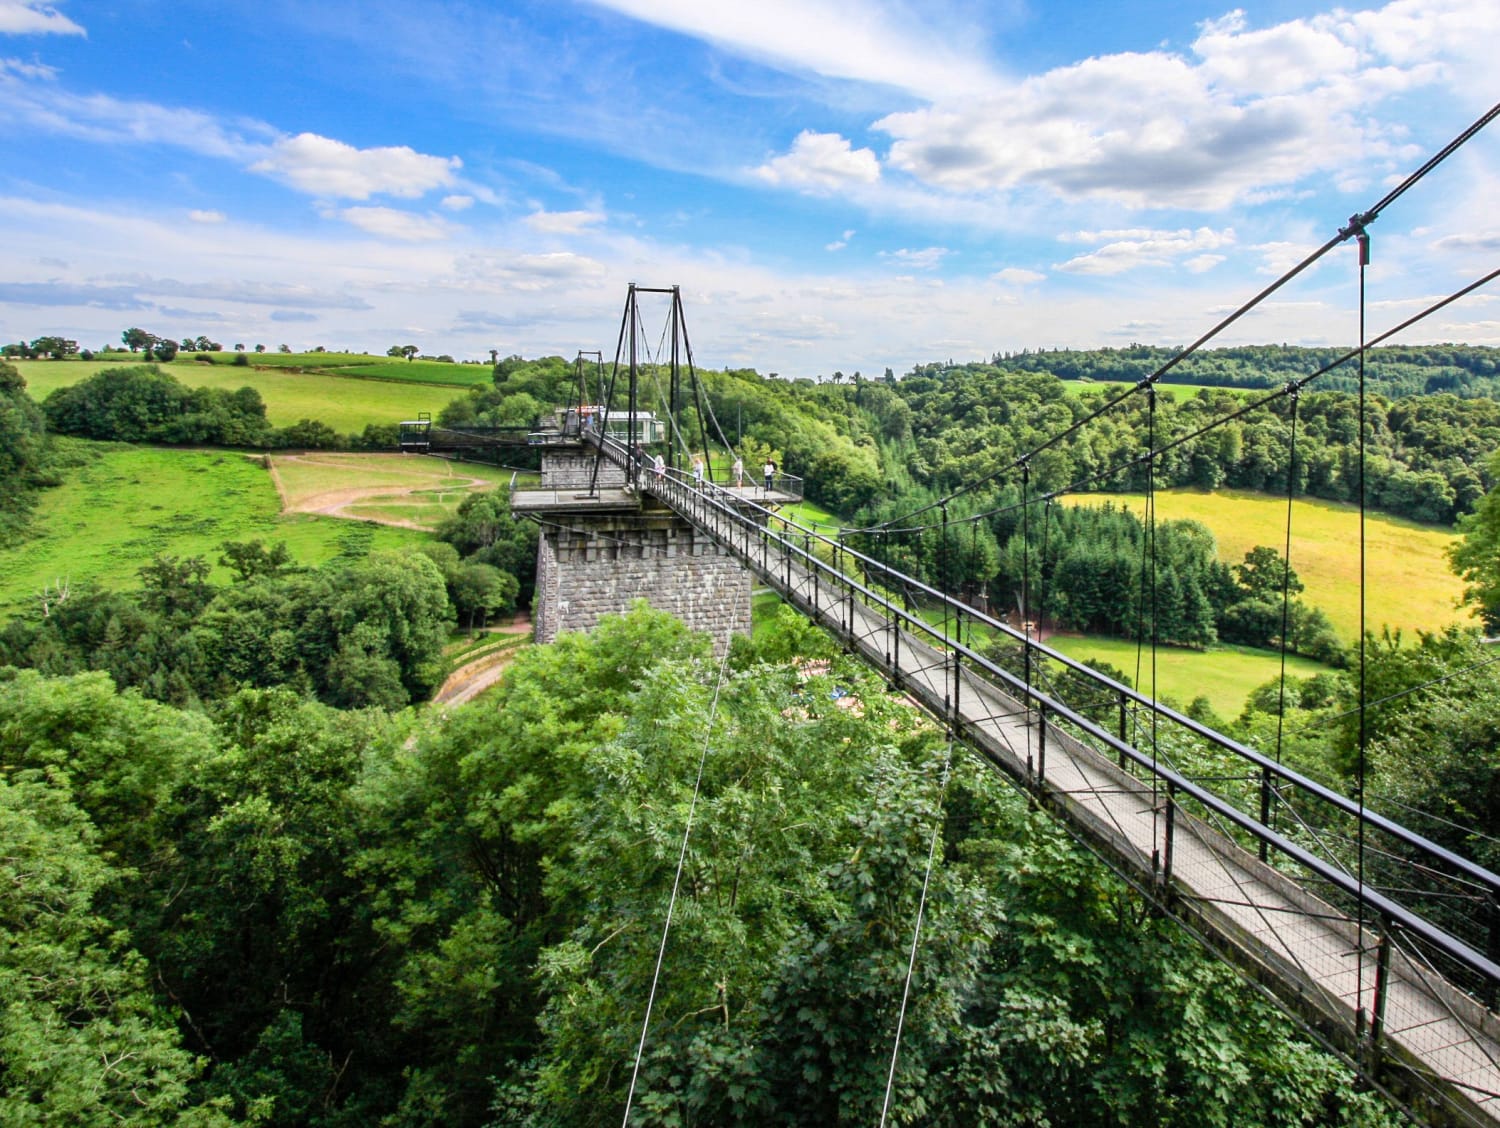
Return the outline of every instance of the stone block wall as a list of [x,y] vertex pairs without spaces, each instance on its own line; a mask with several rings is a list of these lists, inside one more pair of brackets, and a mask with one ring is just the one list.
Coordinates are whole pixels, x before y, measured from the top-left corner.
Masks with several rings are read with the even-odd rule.
[[652,607],[669,612],[695,630],[712,634],[716,652],[722,654],[734,633],[750,633],[751,576],[733,556],[722,550],[708,537],[674,516],[626,517],[572,515],[545,525],[539,542],[536,603],[534,611],[535,639],[550,643],[561,631],[588,631],[603,615],[625,612],[636,598],[645,599]]
[[[569,489],[587,489],[593,477],[596,459],[592,451],[574,453],[548,450],[544,453],[541,468],[541,488],[546,489],[564,490]],[[625,471],[607,460],[599,461],[597,483],[598,488],[618,489],[625,485]]]

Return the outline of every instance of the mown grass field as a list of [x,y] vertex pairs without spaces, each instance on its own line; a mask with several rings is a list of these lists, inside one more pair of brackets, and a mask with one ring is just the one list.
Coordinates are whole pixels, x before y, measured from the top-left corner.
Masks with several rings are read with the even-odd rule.
[[[1376,632],[1386,625],[1406,631],[1439,629],[1453,623],[1470,623],[1469,613],[1456,609],[1463,585],[1448,568],[1444,550],[1458,538],[1452,531],[1373,513],[1367,517],[1367,624]],[[1299,498],[1292,505],[1291,565],[1307,588],[1301,598],[1328,614],[1340,636],[1350,641],[1359,638],[1359,515],[1354,505]],[[1195,519],[1214,532],[1221,560],[1237,564],[1257,544],[1285,548],[1286,499],[1242,491],[1169,490],[1156,493],[1157,519]],[[1129,505],[1138,515],[1144,511],[1144,495],[1103,494],[1070,497],[1072,503]]]
[[[1155,654],[1155,681],[1152,672],[1153,655],[1149,644],[1138,651],[1135,641],[1079,636],[1057,636],[1047,641],[1049,646],[1075,660],[1106,662],[1123,671],[1139,691],[1150,695],[1154,684],[1159,686],[1159,693],[1184,707],[1200,695],[1207,698],[1217,715],[1229,721],[1240,713],[1250,692],[1280,675],[1280,654],[1243,647],[1216,647],[1206,652],[1159,646]],[[1329,671],[1327,666],[1290,654],[1286,660],[1287,676],[1306,677]]]
[[[1242,398],[1253,395],[1267,394],[1272,389],[1258,389],[1170,383],[1158,383],[1157,388],[1160,393],[1171,393],[1178,402],[1192,398],[1200,390],[1229,393]],[[1103,389],[1113,396],[1136,386],[1136,382],[1067,379],[1063,381],[1067,394],[1076,397],[1093,390]]]
[[[435,414],[470,386],[489,382],[489,368],[477,365],[429,365],[393,360],[380,365],[374,358],[358,355],[344,364],[331,363],[325,358],[344,359],[337,354],[316,354],[323,371],[293,371],[296,365],[276,363],[269,354],[255,357],[251,366],[242,367],[218,361],[210,365],[181,359],[162,367],[187,386],[235,389],[250,385],[262,395],[271,424],[282,428],[308,418],[321,421],[341,433],[359,433],[368,423],[388,424],[414,418],[420,410]],[[32,398],[40,402],[54,389],[75,384],[105,369],[147,363],[139,358],[116,355],[92,361],[16,361]],[[451,371],[466,378],[431,379],[431,367]],[[309,364],[310,354],[293,354],[275,359]],[[377,377],[359,374],[367,367],[387,373]]]
[[85,465],[69,471],[63,485],[42,492],[32,538],[0,550],[0,616],[17,612],[47,584],[92,582],[107,588],[130,587],[137,582],[137,569],[158,553],[205,557],[214,567],[214,580],[222,582],[230,575],[215,564],[223,541],[256,539],[285,545],[298,563],[319,564],[343,554],[361,556],[371,550],[424,543],[429,534],[363,522],[296,514],[284,515],[274,483],[257,458],[227,451],[166,449],[107,444],[80,444],[97,456]]
[[302,455],[272,455],[273,478],[288,510],[354,518],[435,529],[438,523],[454,511],[470,492],[490,490],[510,482],[514,472],[487,464],[401,454],[312,452]]

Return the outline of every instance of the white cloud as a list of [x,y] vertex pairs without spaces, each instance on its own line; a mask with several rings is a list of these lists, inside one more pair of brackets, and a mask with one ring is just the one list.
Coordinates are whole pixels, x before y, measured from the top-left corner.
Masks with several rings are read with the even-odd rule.
[[448,239],[455,229],[448,221],[433,215],[421,215],[381,206],[355,206],[334,211],[330,213],[373,235],[410,242],[432,242]]
[[223,224],[226,219],[225,213],[215,210],[209,210],[195,209],[188,212],[188,218],[193,222],[203,224]]
[[1359,69],[1360,53],[1356,45],[1340,37],[1338,26],[1325,18],[1309,22],[1297,20],[1259,31],[1247,31],[1244,12],[1237,10],[1220,20],[1202,24],[1202,33],[1193,45],[1194,52],[1202,61],[1201,72],[1212,85],[1221,90],[1263,95],[1279,95],[1325,84],[1336,78],[1352,75]]
[[1410,159],[1401,131],[1374,116],[1381,101],[1427,86],[1450,86],[1470,102],[1464,82],[1500,38],[1500,5],[1490,0],[1395,0],[1376,11],[1351,13],[1343,9],[1254,31],[1239,12],[1202,26],[1189,54],[1160,50],[1095,57],[1026,78],[988,96],[944,101],[887,115],[873,125],[893,138],[885,166],[956,197],[1014,193],[1081,200],[1105,199],[1133,208],[1223,209],[1237,203],[1266,201],[1313,177],[1341,176],[1348,167],[1385,171],[1381,163]]
[[1070,273],[1093,275],[1112,275],[1143,267],[1168,267],[1192,255],[1187,261],[1188,268],[1196,273],[1206,270],[1223,260],[1222,256],[1201,253],[1231,245],[1236,241],[1233,229],[1218,231],[1203,227],[1194,230],[1159,231],[1147,229],[1134,229],[1119,231],[1078,232],[1063,238],[1065,242],[1102,243],[1096,250],[1055,265],[1054,269]]
[[414,199],[431,190],[450,186],[462,163],[458,157],[446,158],[421,154],[406,146],[359,149],[340,141],[308,132],[276,140],[267,155],[250,166],[251,171],[267,175],[292,187],[319,197],[363,200],[378,194]]
[[476,284],[496,290],[529,293],[545,291],[571,292],[574,287],[599,281],[606,273],[606,269],[597,259],[569,252],[530,253],[501,250],[494,250],[466,255],[457,265],[459,272]]
[[917,250],[903,248],[892,252],[882,252],[880,257],[893,260],[902,265],[921,270],[931,270],[940,265],[944,258],[953,253],[947,248],[934,246]]
[[1045,280],[1046,274],[1023,268],[1005,268],[991,275],[992,280],[1008,285],[1022,286],[1035,284]]
[[551,234],[576,235],[604,222],[607,217],[601,212],[584,210],[561,212],[537,211],[526,217],[525,224],[534,231]]
[[1434,249],[1446,250],[1492,252],[1500,251],[1500,228],[1480,231],[1473,231],[1439,238],[1431,244]]
[[594,0],[601,5],[641,20],[711,42],[729,51],[784,69],[901,88],[929,96],[963,93],[994,86],[991,71],[981,59],[954,45],[978,41],[974,27],[944,19],[942,7],[862,2],[858,0],[759,0],[755,4],[705,3],[700,0]]
[[11,57],[12,58],[0,58],[0,80],[9,75],[17,78],[48,81],[55,79],[58,72],[54,67],[35,61],[29,63],[23,60]]
[[805,130],[796,137],[790,150],[754,170],[756,176],[772,184],[790,186],[818,192],[831,192],[853,185],[868,185],[880,179],[879,161],[873,151],[867,148],[853,149],[850,141],[838,134]]
[[475,201],[475,196],[464,194],[453,194],[443,198],[441,204],[445,209],[456,212],[463,211],[471,208]]
[[52,5],[36,0],[0,0],[0,34],[26,35],[43,34],[86,35],[85,29],[64,15]]

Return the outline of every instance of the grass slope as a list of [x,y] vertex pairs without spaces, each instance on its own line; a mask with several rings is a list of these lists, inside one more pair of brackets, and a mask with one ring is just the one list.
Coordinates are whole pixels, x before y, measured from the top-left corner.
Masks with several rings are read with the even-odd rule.
[[[204,557],[214,564],[223,541],[258,538],[270,543],[285,543],[294,559],[303,564],[319,564],[340,555],[363,556],[370,550],[424,543],[426,533],[331,518],[280,514],[280,501],[270,475],[256,460],[234,452],[167,449],[108,444],[79,444],[95,456],[85,465],[70,471],[63,485],[42,492],[33,537],[0,551],[0,614],[16,613],[47,583],[91,581],[105,587],[130,587],[137,582],[136,570],[158,553]],[[215,568],[214,579],[227,580],[227,570]]]
[[[1230,720],[1240,713],[1250,692],[1280,675],[1279,653],[1242,647],[1224,646],[1205,652],[1169,647],[1158,647],[1155,658],[1156,681],[1162,694],[1185,706],[1199,696],[1207,697],[1217,715]],[[1151,694],[1153,685],[1151,648],[1147,645],[1139,654],[1139,677],[1137,669],[1138,646],[1133,641],[1097,637],[1057,636],[1047,641],[1050,647],[1078,661],[1104,661],[1124,671],[1141,693]],[[1330,669],[1308,659],[1287,655],[1287,676],[1307,677]]]
[[[343,433],[360,432],[368,423],[393,423],[416,417],[419,411],[437,412],[470,385],[489,382],[489,370],[486,366],[443,365],[398,361],[382,364],[367,356],[348,357],[348,364],[330,364],[324,355],[318,356],[319,371],[297,371],[293,365],[276,363],[268,356],[256,357],[249,368],[217,362],[176,361],[162,367],[187,386],[232,389],[255,387],[266,403],[270,423],[281,428],[305,419],[316,419]],[[115,355],[91,361],[20,361],[16,365],[27,382],[29,395],[39,402],[58,387],[69,386],[106,369],[147,362],[137,357]],[[275,358],[310,363],[307,353]],[[435,380],[433,369],[449,370],[449,379]],[[380,371],[378,379],[365,372]]]
[[402,454],[316,452],[302,455],[272,455],[274,477],[288,511],[316,512],[434,529],[470,492],[487,491],[510,482],[515,472],[486,464]]
[[[1468,612],[1456,609],[1463,585],[1449,570],[1444,551],[1458,536],[1449,530],[1373,513],[1367,519],[1367,621],[1372,631],[1388,625],[1408,632],[1473,621]],[[1292,506],[1291,566],[1307,587],[1302,598],[1327,613],[1341,637],[1352,641],[1359,636],[1359,515],[1355,505],[1300,498]],[[1285,543],[1286,499],[1241,491],[1166,490],[1156,493],[1157,518],[1199,520],[1215,534],[1221,559],[1233,563],[1242,562],[1245,552],[1260,544],[1283,550]],[[1138,514],[1144,511],[1143,495],[1099,495],[1070,497],[1072,503],[1128,505]]]

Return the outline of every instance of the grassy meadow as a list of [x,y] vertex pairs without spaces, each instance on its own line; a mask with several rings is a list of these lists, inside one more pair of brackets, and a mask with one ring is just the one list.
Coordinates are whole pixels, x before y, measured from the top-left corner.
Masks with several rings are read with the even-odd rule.
[[[1386,624],[1409,633],[1417,629],[1433,630],[1471,620],[1468,612],[1456,609],[1463,584],[1448,568],[1444,550],[1459,538],[1450,530],[1371,513],[1366,520],[1367,624],[1377,632]],[[1301,598],[1325,612],[1342,638],[1357,640],[1359,624],[1359,514],[1354,505],[1303,498],[1292,502],[1291,566],[1307,588]],[[1285,547],[1287,504],[1285,498],[1242,491],[1159,490],[1155,499],[1158,519],[1195,519],[1213,531],[1222,561],[1241,562],[1246,552],[1257,545]],[[1100,494],[1068,498],[1073,504],[1113,504],[1144,512],[1144,495]]]
[[[1241,398],[1269,393],[1272,389],[1256,389],[1173,383],[1158,383],[1157,388],[1159,393],[1169,393],[1179,402],[1188,400],[1200,391],[1226,392]],[[1066,379],[1062,381],[1067,394],[1074,397],[1081,396],[1091,391],[1102,389],[1113,396],[1136,387],[1138,382]]]
[[[1280,675],[1280,653],[1237,646],[1218,646],[1207,652],[1171,647],[1158,647],[1155,656],[1155,678],[1153,683],[1152,652],[1149,645],[1139,650],[1135,641],[1099,637],[1057,636],[1048,640],[1049,646],[1075,660],[1107,662],[1125,673],[1140,692],[1151,695],[1155,683],[1161,696],[1170,698],[1184,707],[1200,695],[1207,698],[1217,715],[1230,720],[1240,713],[1250,692]],[[1287,676],[1306,677],[1330,670],[1322,664],[1293,655],[1286,655]]]
[[287,511],[355,518],[430,530],[453,511],[470,492],[487,491],[510,482],[515,472],[483,463],[457,462],[441,458],[399,454],[311,452],[300,455],[271,455],[272,477]]
[[[429,535],[420,531],[305,514],[284,514],[273,478],[258,458],[228,451],[171,449],[79,443],[92,458],[68,472],[63,485],[42,492],[31,537],[0,551],[0,616],[17,612],[46,584],[91,582],[106,587],[129,587],[137,582],[136,570],[158,553],[204,557],[215,565],[223,541],[256,539],[285,545],[298,563],[319,564],[342,555],[362,556],[371,550],[423,543]],[[215,566],[213,579],[223,582],[230,573]]]
[[[269,421],[280,428],[309,418],[320,421],[342,433],[358,433],[369,423],[386,424],[414,418],[420,410],[435,414],[469,387],[490,382],[490,368],[485,365],[438,364],[433,362],[391,360],[381,363],[376,357],[335,354],[266,354],[253,357],[251,366],[234,366],[232,353],[218,353],[213,364],[178,359],[162,367],[187,386],[230,389],[253,386],[265,400]],[[143,358],[117,354],[91,361],[14,361],[28,385],[28,394],[40,403],[53,389],[74,384],[106,369],[148,363]]]

